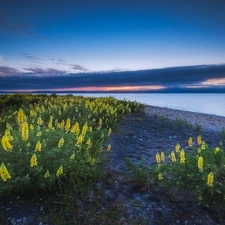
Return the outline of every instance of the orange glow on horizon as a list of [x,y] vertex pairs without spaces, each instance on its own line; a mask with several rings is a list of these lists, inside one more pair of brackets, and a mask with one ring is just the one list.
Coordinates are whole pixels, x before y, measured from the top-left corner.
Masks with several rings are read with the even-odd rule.
[[225,85],[225,78],[213,78],[209,79],[201,83],[203,85],[215,85],[216,86]]
[[63,92],[72,91],[107,91],[131,91],[156,90],[164,89],[165,88],[164,86],[156,85],[150,85],[148,86],[120,86],[102,87],[83,87],[65,88],[45,89],[36,89],[22,90],[3,90],[1,91],[12,92],[27,92],[44,91],[42,92],[49,91],[65,91]]

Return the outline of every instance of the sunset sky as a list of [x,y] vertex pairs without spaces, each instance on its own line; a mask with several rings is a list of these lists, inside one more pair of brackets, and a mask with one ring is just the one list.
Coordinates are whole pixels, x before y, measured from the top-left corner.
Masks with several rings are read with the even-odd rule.
[[[200,65],[225,65],[225,0],[159,0],[155,1],[151,0],[69,0],[2,0],[0,10],[0,91],[9,90],[13,91],[58,90],[91,90],[120,90],[151,90],[167,88],[168,83],[159,82],[158,77],[151,73],[147,74],[136,73],[136,82],[134,73],[130,82],[129,72],[123,73],[124,79],[120,79],[116,76],[117,82],[113,82],[110,71],[126,71],[154,69]],[[169,87],[188,87],[195,88],[212,86],[217,87],[225,86],[225,68],[221,70],[212,71],[212,76],[204,71],[195,82],[191,78],[188,83],[188,75],[185,75],[185,84],[182,70],[179,77],[176,73],[176,79]],[[165,80],[168,80],[168,75],[173,80],[171,73],[163,73],[159,77],[165,76]],[[198,73],[194,74],[198,77]]]

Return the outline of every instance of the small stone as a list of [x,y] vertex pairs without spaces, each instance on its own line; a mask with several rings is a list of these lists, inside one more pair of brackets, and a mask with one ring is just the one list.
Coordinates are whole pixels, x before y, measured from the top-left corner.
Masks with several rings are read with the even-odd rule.
[[10,209],[11,208],[6,208],[6,211],[9,211]]
[[18,223],[20,223],[24,220],[20,219],[17,219],[16,222]]
[[27,218],[25,217],[23,217],[23,222],[24,224],[27,220]]
[[39,225],[43,225],[43,222],[39,222]]

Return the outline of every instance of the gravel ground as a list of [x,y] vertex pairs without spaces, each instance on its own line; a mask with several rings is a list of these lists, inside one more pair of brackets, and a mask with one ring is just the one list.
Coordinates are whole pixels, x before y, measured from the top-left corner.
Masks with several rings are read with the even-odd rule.
[[185,120],[190,123],[194,125],[198,124],[200,126],[205,130],[214,131],[220,131],[225,128],[225,117],[212,115],[208,114],[198,113],[186,111],[172,109],[160,107],[146,105],[145,112],[150,115],[154,115],[155,114],[159,116],[163,116],[168,118],[172,120],[178,119]]

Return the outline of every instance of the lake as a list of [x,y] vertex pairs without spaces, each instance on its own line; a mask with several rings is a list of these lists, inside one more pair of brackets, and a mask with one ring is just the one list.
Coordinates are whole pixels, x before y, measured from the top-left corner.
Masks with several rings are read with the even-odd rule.
[[78,93],[72,95],[80,95],[87,96],[100,97],[111,96],[117,99],[124,99],[132,101],[136,101],[144,104],[156,106],[182,110],[202,113],[216,115],[225,117],[225,93],[216,94],[206,93],[208,94],[196,93],[175,93],[177,94],[172,93],[166,94],[168,93],[159,93],[161,94],[155,93],[108,93],[110,94],[104,93]]

